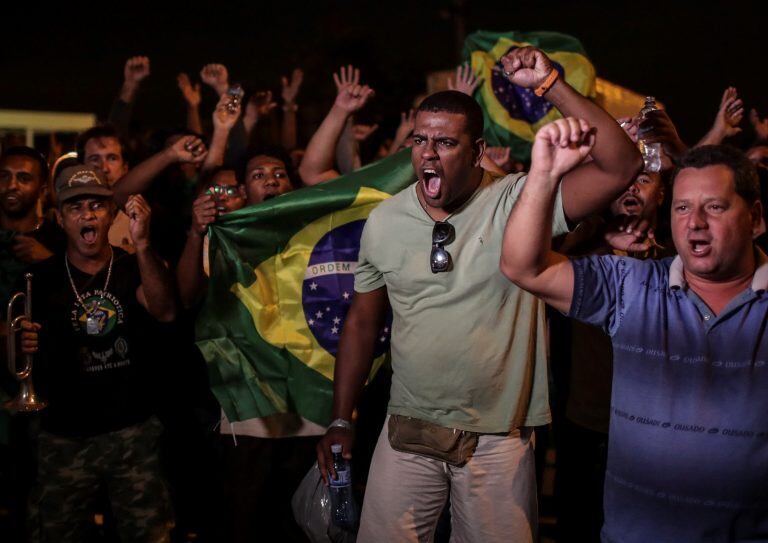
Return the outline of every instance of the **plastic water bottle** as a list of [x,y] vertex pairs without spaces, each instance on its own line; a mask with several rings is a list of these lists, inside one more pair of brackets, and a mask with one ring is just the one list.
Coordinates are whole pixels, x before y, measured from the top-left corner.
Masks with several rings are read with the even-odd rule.
[[242,87],[239,83],[235,83],[227,89],[227,93],[229,100],[226,106],[230,113],[235,113],[245,93]]
[[[661,144],[646,142],[641,136],[639,143],[644,162],[644,171],[651,173],[655,173],[661,171]],[[648,112],[658,110],[653,96],[647,96],[643,107],[640,112],[641,119],[645,119]]]
[[348,531],[357,531],[359,516],[357,505],[352,494],[352,476],[350,463],[342,455],[342,444],[332,444],[331,449],[333,456],[333,466],[336,473],[336,479],[330,476],[331,518],[333,524]]

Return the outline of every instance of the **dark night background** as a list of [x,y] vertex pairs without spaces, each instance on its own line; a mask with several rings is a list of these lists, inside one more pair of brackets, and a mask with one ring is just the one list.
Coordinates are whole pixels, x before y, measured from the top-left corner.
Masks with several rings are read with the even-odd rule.
[[[104,118],[121,83],[124,59],[141,54],[151,57],[152,73],[138,94],[135,119],[149,126],[184,125],[184,106],[174,78],[182,70],[195,77],[204,63],[221,62],[229,67],[231,81],[239,81],[250,91],[271,88],[279,96],[279,77],[299,65],[306,75],[298,100],[304,140],[326,111],[335,93],[330,73],[343,63],[353,62],[362,69],[364,80],[378,90],[373,109],[385,123],[381,130],[389,133],[414,96],[424,90],[425,73],[457,65],[459,46],[455,37],[454,4],[449,0],[369,2],[303,2],[281,1],[176,4],[128,2],[49,8],[27,2],[3,7],[2,28],[3,51],[0,58],[0,108],[94,112]],[[467,33],[477,30],[552,30],[570,34],[580,39],[601,77],[644,94],[652,94],[664,103],[686,142],[693,143],[711,125],[724,87],[736,85],[747,106],[768,114],[768,100],[765,95],[766,25],[757,3],[738,0],[727,2],[648,2],[620,3],[467,1],[461,10]],[[215,102],[212,90],[205,90],[202,114],[205,120]],[[752,137],[745,117],[745,141]]]

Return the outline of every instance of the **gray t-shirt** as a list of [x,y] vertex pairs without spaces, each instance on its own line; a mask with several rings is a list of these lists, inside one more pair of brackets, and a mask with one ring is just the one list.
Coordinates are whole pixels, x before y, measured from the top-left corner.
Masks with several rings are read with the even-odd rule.
[[[512,174],[498,180],[486,172],[481,185],[469,201],[447,220],[455,227],[456,237],[446,248],[452,256],[453,270],[433,275],[429,265],[434,222],[420,205],[414,184],[380,204],[371,214],[364,228],[355,280],[355,290],[362,293],[386,286],[393,314],[391,349],[393,373],[389,413],[411,416],[447,427],[486,433],[506,432],[515,427],[541,425],[550,422],[547,382],[547,344],[544,304],[506,279],[499,270],[501,244],[508,216],[523,187],[526,178],[525,174]],[[568,231],[559,191],[553,221],[553,236]]]

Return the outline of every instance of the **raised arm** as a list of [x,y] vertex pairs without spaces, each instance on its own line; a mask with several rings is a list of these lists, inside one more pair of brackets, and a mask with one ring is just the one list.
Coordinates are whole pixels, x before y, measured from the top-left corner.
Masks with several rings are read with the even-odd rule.
[[391,145],[388,154],[391,155],[397,152],[402,148],[408,146],[413,131],[415,118],[415,111],[411,109],[407,112],[401,112],[401,120],[396,131]]
[[177,77],[177,83],[186,103],[187,109],[187,128],[193,132],[203,134],[202,124],[199,111],[199,107],[201,102],[201,91],[199,83],[192,84],[187,73],[180,73]]
[[[626,189],[642,166],[642,160],[639,151],[612,117],[592,101],[581,95],[559,76],[544,95],[564,116],[582,119],[597,130],[595,144],[591,151],[592,161],[580,165],[567,173],[563,179],[562,195],[565,212],[569,219],[577,221],[604,208]],[[522,87],[533,89],[541,88],[554,68],[548,57],[541,51],[532,47],[523,47],[515,50],[502,58],[502,63],[510,81]]]
[[154,318],[161,322],[169,322],[175,319],[177,307],[171,273],[163,262],[151,247],[149,231],[150,215],[150,206],[141,195],[132,195],[126,203],[126,213],[130,219],[129,230],[136,252],[141,280],[141,284],[137,290],[137,300]]
[[[388,304],[386,286],[367,293],[355,293],[342,330],[334,372],[334,387],[333,418],[350,421],[361,391],[370,372],[374,356],[374,351],[379,332],[383,324]],[[344,457],[350,458],[353,444],[353,432],[349,429],[335,427],[329,429],[317,446],[318,466],[327,485],[327,473],[332,470],[332,456],[330,448],[333,443],[342,444]]]
[[172,145],[155,154],[132,169],[116,182],[113,188],[115,201],[121,208],[125,205],[131,195],[142,193],[149,187],[154,179],[167,167],[176,163],[186,162],[198,164],[204,161],[207,155],[205,146],[201,139],[195,136],[184,136]]
[[207,287],[207,278],[204,272],[203,249],[207,230],[209,225],[214,222],[217,216],[216,205],[212,195],[203,193],[193,202],[192,217],[192,224],[188,233],[186,243],[177,266],[176,275],[181,303],[184,308],[191,308],[200,301]]
[[281,80],[282,89],[281,94],[283,101],[282,107],[283,111],[283,115],[281,131],[281,141],[283,148],[289,151],[295,149],[297,145],[297,123],[296,118],[298,107],[296,103],[296,98],[303,80],[303,71],[298,68],[293,70],[290,78],[283,76]]
[[243,119],[243,124],[246,137],[250,141],[251,135],[257,123],[263,119],[267,118],[278,105],[273,99],[272,90],[255,92],[249,99],[246,105],[245,112]]
[[144,56],[136,56],[128,59],[125,64],[124,69],[124,79],[123,84],[117,98],[114,102],[109,114],[109,122],[114,126],[123,134],[127,133],[130,126],[133,104],[136,94],[141,83],[146,77],[150,75],[150,61],[148,57]]
[[724,92],[722,96],[720,105],[713,124],[709,131],[705,135],[696,145],[696,147],[707,145],[719,145],[727,138],[736,135],[742,131],[738,126],[744,115],[744,109],[742,100],[738,96],[736,87],[728,87]]
[[239,118],[241,110],[241,103],[231,103],[231,99],[226,95],[221,96],[217,105],[213,113],[213,126],[214,128],[208,153],[203,163],[202,172],[209,171],[219,166],[223,165],[229,136],[232,130]]
[[553,251],[551,246],[553,211],[558,186],[564,175],[578,165],[589,153],[594,146],[595,134],[584,119],[564,118],[544,126],[537,132],[532,151],[532,163],[525,185],[509,216],[503,240],[500,268],[503,274],[521,288],[532,293],[560,311],[566,312],[570,307],[573,294],[573,268],[566,257]]
[[379,125],[375,123],[371,124],[354,123],[352,118],[349,118],[336,147],[336,160],[340,173],[344,175],[358,169],[362,166],[362,160],[360,154],[360,146],[378,129]]
[[348,118],[356,111],[362,109],[375,92],[366,85],[359,85],[360,74],[358,69],[349,66],[340,68],[340,73],[333,76],[336,84],[338,93],[333,106],[311,139],[308,145],[299,169],[302,179],[306,185],[312,185],[338,177],[340,173],[333,168],[336,145],[345,127]]
[[361,167],[361,161],[359,149],[359,143],[356,137],[355,131],[355,127],[352,122],[352,118],[348,118],[343,131],[336,144],[335,155],[336,163],[340,175],[344,175]]
[[127,60],[124,69],[124,82],[118,98],[127,103],[132,103],[136,93],[141,83],[146,77],[150,75],[150,61],[148,57],[144,56],[137,56]]

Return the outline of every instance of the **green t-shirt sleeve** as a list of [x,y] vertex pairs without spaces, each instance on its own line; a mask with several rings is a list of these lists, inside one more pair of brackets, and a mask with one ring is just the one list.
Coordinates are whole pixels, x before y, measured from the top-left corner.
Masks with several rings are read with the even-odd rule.
[[375,224],[372,214],[366,222],[361,238],[359,255],[354,280],[354,288],[356,292],[365,293],[372,291],[385,286],[383,274],[371,261],[370,257],[371,251],[375,251],[376,244],[374,238]]
[[[521,193],[527,179],[527,174],[511,174],[498,182],[506,185],[503,190],[504,206],[505,215],[508,216]],[[563,207],[562,194],[561,189],[563,184],[559,184],[553,209],[552,228],[552,236],[555,237],[570,232]]]

